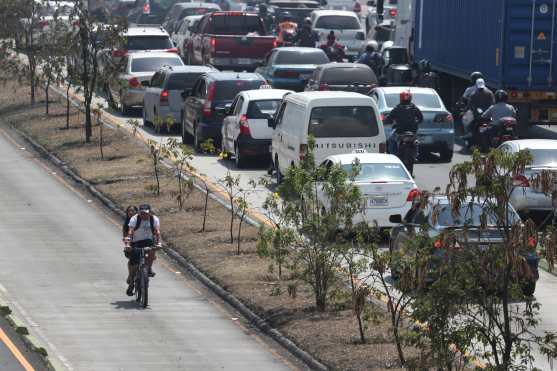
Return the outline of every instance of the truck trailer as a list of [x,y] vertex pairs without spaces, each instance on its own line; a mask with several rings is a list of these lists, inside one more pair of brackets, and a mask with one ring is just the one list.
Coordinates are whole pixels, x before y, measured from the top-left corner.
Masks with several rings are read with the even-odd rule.
[[506,89],[509,94],[509,102],[519,109],[519,125],[557,123],[557,55],[555,34],[557,18],[557,0],[415,0],[412,44],[414,61],[425,59],[431,62],[433,70],[439,73],[441,82],[441,95],[447,104],[451,105],[458,101],[466,87],[470,85],[469,76],[474,71],[482,71],[488,86],[493,89]]

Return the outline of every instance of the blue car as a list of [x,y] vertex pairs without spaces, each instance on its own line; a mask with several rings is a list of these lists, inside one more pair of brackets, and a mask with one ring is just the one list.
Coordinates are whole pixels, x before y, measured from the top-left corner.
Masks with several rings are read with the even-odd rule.
[[[418,132],[419,146],[419,151],[421,155],[434,152],[439,153],[442,161],[451,162],[453,155],[453,149],[455,136],[454,129],[453,117],[443,104],[442,100],[434,89],[413,87],[379,87],[372,90],[370,94],[376,101],[382,118],[386,117],[391,111],[395,107],[400,103],[400,93],[403,91],[410,91],[412,95],[412,101],[420,110],[424,116],[424,120],[419,126]],[[391,125],[384,125],[386,138],[389,137],[392,129]]]
[[323,50],[317,48],[297,47],[282,47],[273,49],[267,57],[263,64],[256,69],[256,72],[263,76],[272,87],[276,89],[287,89],[297,91],[303,91],[307,83],[317,66],[323,64],[328,63],[329,59]]

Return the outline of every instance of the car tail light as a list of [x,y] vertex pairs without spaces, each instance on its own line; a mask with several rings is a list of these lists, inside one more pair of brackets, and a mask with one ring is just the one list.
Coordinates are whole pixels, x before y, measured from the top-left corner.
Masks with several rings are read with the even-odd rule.
[[129,79],[128,82],[129,87],[133,88],[137,88],[141,86],[141,84],[139,80],[135,77],[133,77]]
[[216,38],[211,38],[210,41],[210,50],[213,55],[215,53],[217,41]]
[[208,87],[207,97],[205,102],[203,106],[202,112],[205,117],[207,117],[211,116],[212,112],[212,101],[214,97],[215,91],[215,84],[211,82]]
[[178,53],[178,49],[175,47],[171,48],[166,49],[166,52],[174,53]]
[[384,121],[385,119],[385,114],[381,113],[380,116],[381,121]]
[[319,88],[317,88],[321,91],[325,91],[330,89],[329,88],[328,84],[324,83],[320,83],[322,84],[319,84]]
[[169,94],[168,90],[162,90],[160,94],[160,105],[168,105],[169,95]]
[[391,9],[390,9],[389,13],[392,18],[393,16],[393,18],[397,16],[397,9],[393,8]]
[[304,160],[307,147],[307,144],[300,144],[299,151],[299,158],[302,162]]
[[414,188],[409,193],[407,197],[407,202],[411,202],[415,199],[421,195],[420,189]]
[[147,1],[143,6],[143,13],[145,14],[149,14],[150,12],[150,5]]
[[526,188],[530,186],[529,183],[528,179],[523,175],[515,175],[513,179],[513,185],[517,187],[521,187]]
[[42,20],[38,22],[38,26],[42,28],[43,28],[49,25],[49,22],[46,20]]
[[295,71],[288,71],[281,70],[273,72],[274,77],[283,78],[298,78],[299,76],[299,72]]
[[441,123],[452,123],[455,121],[450,113],[445,113],[447,114],[440,114],[435,117],[434,122]]
[[124,50],[120,49],[112,52],[112,56],[115,57],[122,58],[120,57],[125,57],[127,54],[127,50]]
[[75,20],[72,24],[72,26],[77,27],[79,27],[80,23],[79,20]]
[[278,46],[278,41],[276,38],[273,42],[273,48],[277,48]]
[[239,123],[240,127],[240,133],[244,135],[251,136],[248,120],[246,115],[241,115]]
[[511,91],[510,93],[510,97],[513,98],[517,98],[518,96],[518,92],[516,91]]

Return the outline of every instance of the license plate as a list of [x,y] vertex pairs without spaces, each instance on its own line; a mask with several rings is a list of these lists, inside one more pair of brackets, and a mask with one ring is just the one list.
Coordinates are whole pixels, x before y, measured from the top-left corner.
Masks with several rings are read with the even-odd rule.
[[388,198],[383,196],[378,196],[380,197],[374,197],[368,198],[368,207],[387,206],[388,204]]
[[252,63],[251,62],[250,59],[246,58],[239,58],[238,60],[238,64],[244,65],[248,65]]
[[420,138],[420,141],[425,144],[432,144],[433,142],[433,137],[431,136],[424,136]]

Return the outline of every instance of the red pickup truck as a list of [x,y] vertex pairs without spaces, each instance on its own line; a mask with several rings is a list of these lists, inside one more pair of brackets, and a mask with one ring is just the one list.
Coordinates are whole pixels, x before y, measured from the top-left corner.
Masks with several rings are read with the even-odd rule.
[[269,52],[277,46],[276,36],[266,36],[267,31],[261,18],[256,14],[231,11],[218,11],[206,15],[197,23],[197,28],[192,34],[191,40],[192,44],[191,55],[193,64],[209,64],[221,70],[253,71]]

